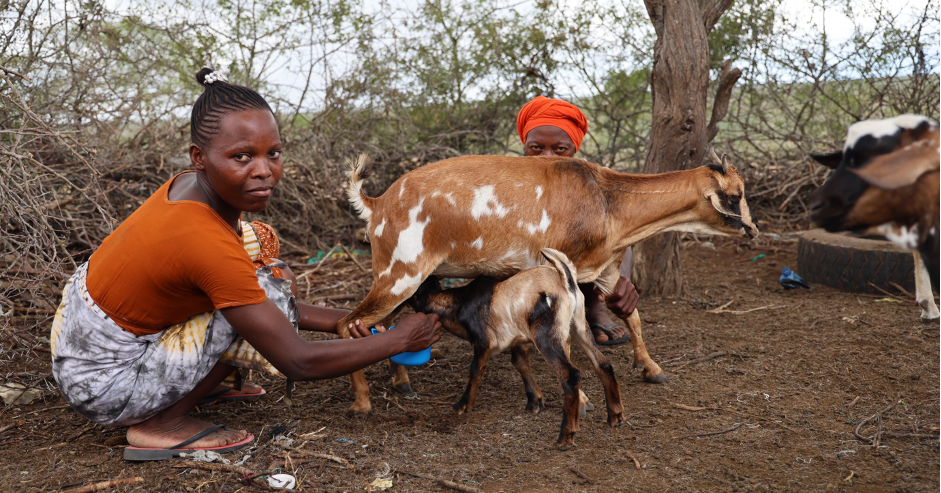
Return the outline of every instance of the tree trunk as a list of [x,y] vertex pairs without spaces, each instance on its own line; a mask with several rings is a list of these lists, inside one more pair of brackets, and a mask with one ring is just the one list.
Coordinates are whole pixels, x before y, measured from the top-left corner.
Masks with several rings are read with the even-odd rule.
[[[707,98],[709,82],[709,50],[707,36],[724,11],[730,7],[733,0],[645,0],[647,11],[657,35],[651,79],[651,90],[653,102],[650,141],[643,171],[647,173],[659,173],[690,168],[701,164],[719,121],[725,115],[732,86],[741,74],[737,69],[730,69],[730,62],[724,63],[718,96],[712,114],[712,121],[707,121]],[[679,254],[679,243],[676,233],[662,233],[635,246],[635,265],[633,281],[641,293],[669,296],[680,296],[684,290]]]

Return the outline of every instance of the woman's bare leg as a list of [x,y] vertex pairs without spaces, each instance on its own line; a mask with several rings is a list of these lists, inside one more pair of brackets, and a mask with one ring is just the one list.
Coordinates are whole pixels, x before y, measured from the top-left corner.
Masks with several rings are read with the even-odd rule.
[[[147,420],[130,427],[127,432],[127,439],[129,444],[137,447],[168,448],[186,440],[211,426],[210,423],[188,416],[199,401],[215,388],[235,369],[231,366],[223,363],[217,363],[203,380],[188,394],[174,404]],[[225,430],[221,429],[187,446],[188,447],[217,447],[240,442],[249,436],[246,430]]]

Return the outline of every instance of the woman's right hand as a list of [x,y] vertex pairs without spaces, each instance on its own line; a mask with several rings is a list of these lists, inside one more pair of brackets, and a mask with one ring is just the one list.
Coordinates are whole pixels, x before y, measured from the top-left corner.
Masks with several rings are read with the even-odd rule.
[[404,337],[406,346],[405,351],[420,351],[429,347],[440,339],[440,333],[441,325],[437,314],[414,313],[402,317],[398,320],[392,333],[398,333],[399,337]]

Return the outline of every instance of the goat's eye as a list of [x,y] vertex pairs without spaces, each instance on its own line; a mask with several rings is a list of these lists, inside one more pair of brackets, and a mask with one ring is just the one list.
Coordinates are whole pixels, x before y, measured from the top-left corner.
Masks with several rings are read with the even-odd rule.
[[728,195],[728,200],[730,204],[738,204],[741,200],[741,196],[739,195]]

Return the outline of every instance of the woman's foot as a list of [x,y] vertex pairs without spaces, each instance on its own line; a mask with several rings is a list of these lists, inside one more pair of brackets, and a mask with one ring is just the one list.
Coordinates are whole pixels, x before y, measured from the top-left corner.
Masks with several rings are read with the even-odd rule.
[[615,345],[629,340],[627,328],[614,322],[611,318],[604,303],[595,296],[585,296],[585,303],[586,317],[596,343],[601,344],[607,343],[625,338]]
[[[130,427],[127,432],[127,442],[134,447],[155,448],[169,448],[187,440],[212,426],[213,424],[188,416],[160,420],[159,415],[143,422]],[[250,436],[246,430],[234,430],[220,429],[186,446],[187,449],[218,447],[234,444],[243,441]]]
[[234,389],[220,384],[211,392],[206,397],[213,396],[216,398],[221,397],[257,396],[262,395],[266,392],[261,386],[253,382],[245,381],[242,384],[241,389]]

